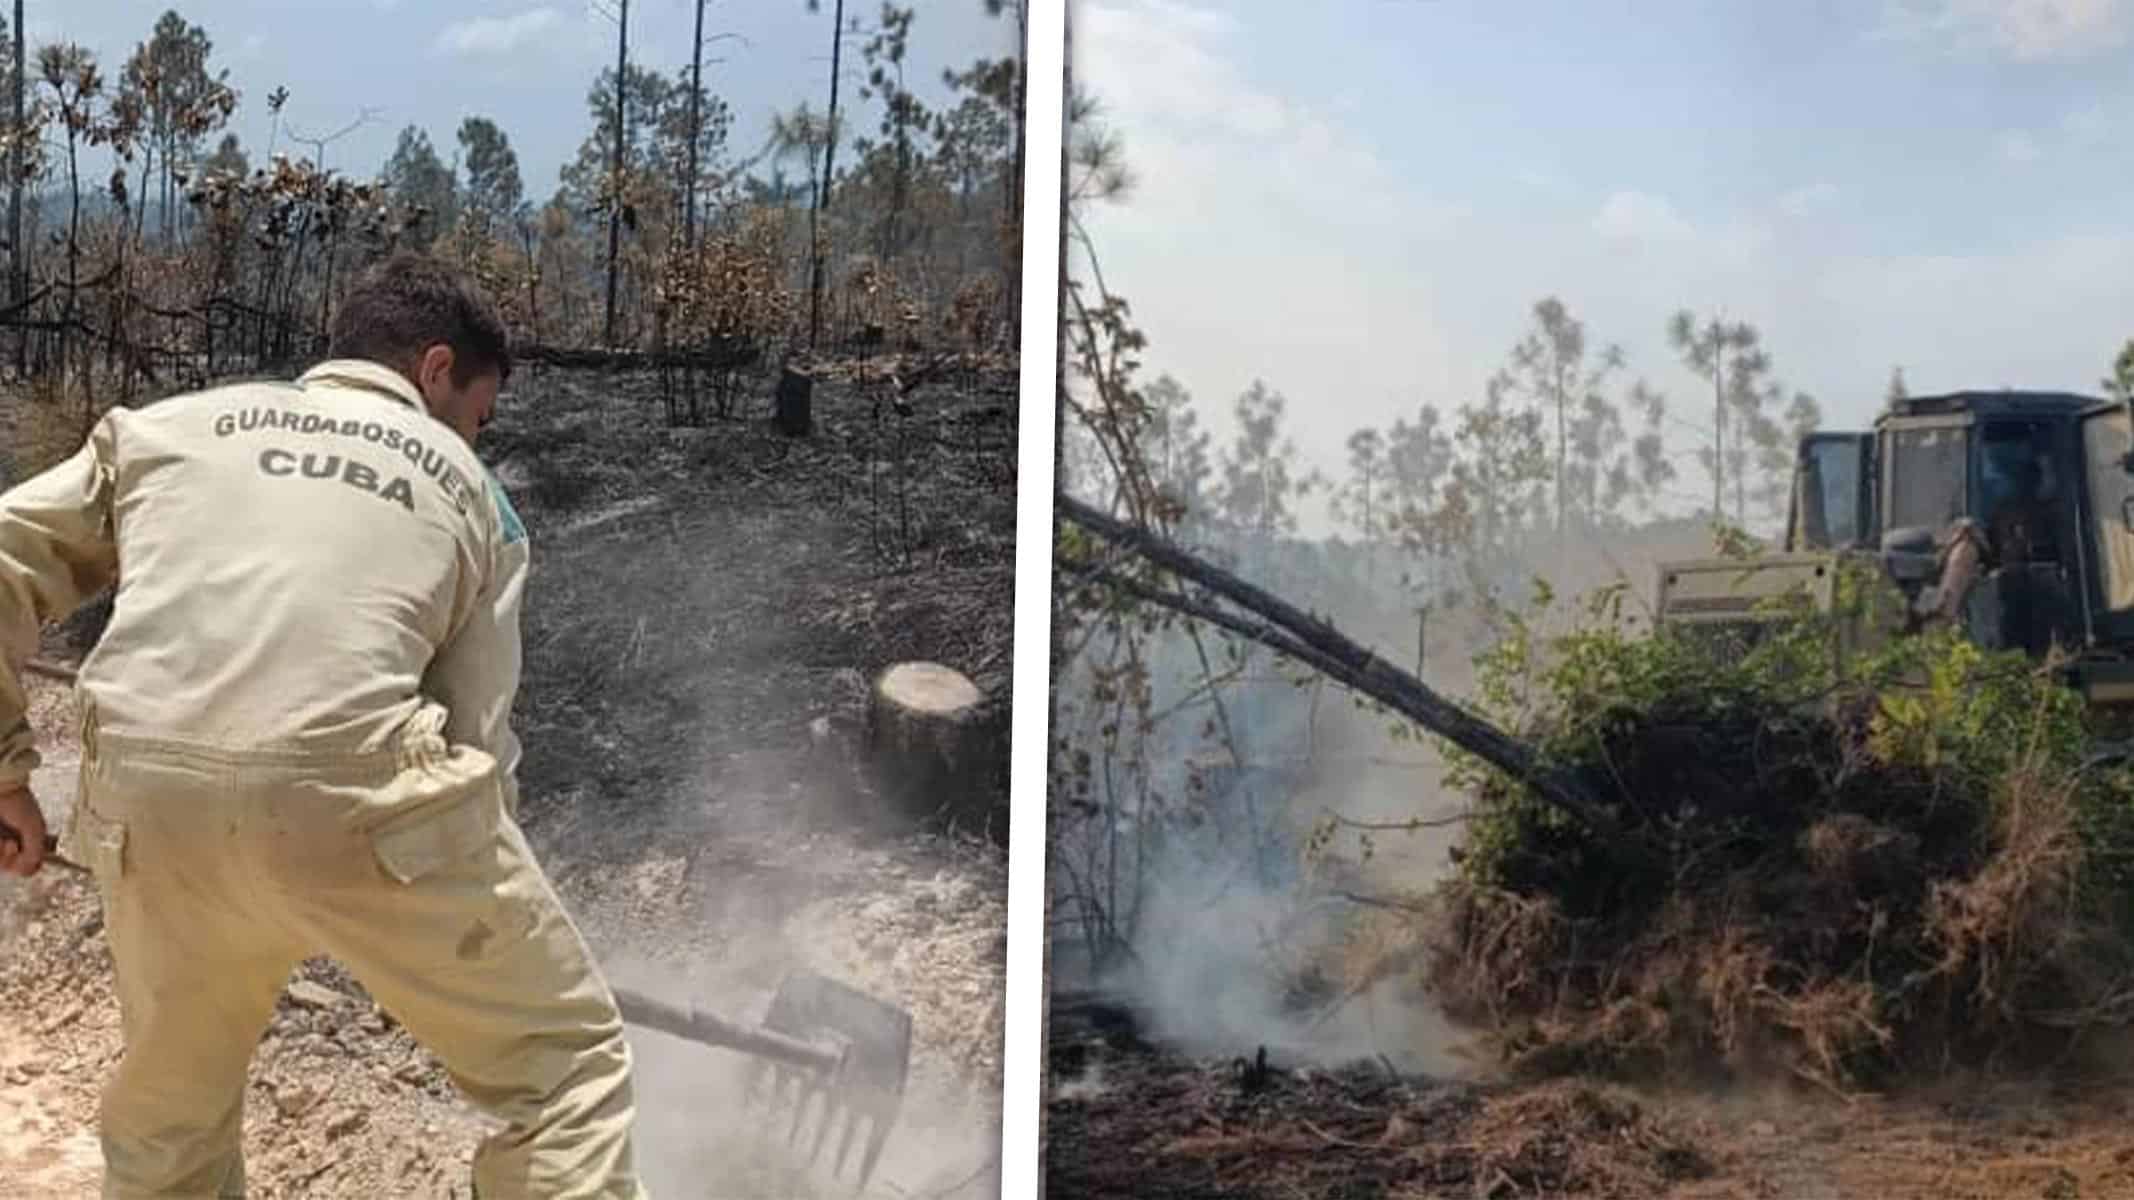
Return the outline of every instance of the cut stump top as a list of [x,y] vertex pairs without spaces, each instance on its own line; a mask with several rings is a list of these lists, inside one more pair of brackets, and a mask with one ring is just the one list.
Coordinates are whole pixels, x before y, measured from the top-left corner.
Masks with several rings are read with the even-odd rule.
[[880,698],[907,712],[947,718],[957,717],[978,706],[984,698],[975,684],[962,674],[939,664],[923,662],[909,662],[889,667],[879,678],[875,689]]

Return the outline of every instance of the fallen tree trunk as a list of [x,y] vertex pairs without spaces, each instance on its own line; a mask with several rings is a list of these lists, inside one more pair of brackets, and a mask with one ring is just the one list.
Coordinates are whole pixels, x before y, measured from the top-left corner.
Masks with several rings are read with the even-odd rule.
[[1066,520],[1097,536],[1217,595],[1262,619],[1255,622],[1180,592],[1167,591],[1090,564],[1066,564],[1098,582],[1193,619],[1210,623],[1290,657],[1377,701],[1527,785],[1535,795],[1605,838],[1620,834],[1620,823],[1592,797],[1580,780],[1541,761],[1533,748],[1451,701],[1318,618],[1151,533],[1111,517],[1088,504],[1056,494],[1057,511]]

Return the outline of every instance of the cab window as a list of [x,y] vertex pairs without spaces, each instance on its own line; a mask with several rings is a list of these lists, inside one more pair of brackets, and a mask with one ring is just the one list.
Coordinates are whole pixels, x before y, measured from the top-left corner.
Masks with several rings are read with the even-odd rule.
[[1889,530],[1920,528],[1939,530],[1966,513],[1968,491],[1967,430],[1961,427],[1894,429],[1889,434],[1886,466],[1889,511],[1884,525]]

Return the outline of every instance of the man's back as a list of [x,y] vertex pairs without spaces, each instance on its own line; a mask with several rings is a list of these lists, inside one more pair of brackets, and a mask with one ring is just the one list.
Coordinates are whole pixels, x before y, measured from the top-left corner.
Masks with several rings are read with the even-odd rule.
[[421,254],[399,253],[368,267],[333,314],[332,359],[293,385],[243,385],[107,415],[73,458],[0,495],[0,816],[20,846],[0,836],[0,870],[32,875],[43,865],[44,815],[26,781],[38,764],[17,663],[46,622],[62,619],[116,580],[113,616],[82,677],[86,708],[80,789],[64,845],[97,876],[126,1042],[98,1106],[107,1195],[232,1195],[244,1190],[242,1120],[249,1062],[293,967],[322,953],[342,963],[500,1126],[470,1164],[478,1193],[574,1200],[644,1200],[632,1160],[630,1054],[612,994],[514,820],[518,745],[508,723],[520,665],[518,614],[528,550],[510,505],[471,450],[510,373],[509,336],[466,277]]
[[492,568],[497,526],[478,461],[455,435],[397,392],[389,371],[346,362],[325,364],[294,384],[244,384],[177,398],[112,417],[108,460],[120,583],[110,625],[82,675],[100,727],[235,749],[370,750],[383,745],[418,707],[425,669],[478,602]]

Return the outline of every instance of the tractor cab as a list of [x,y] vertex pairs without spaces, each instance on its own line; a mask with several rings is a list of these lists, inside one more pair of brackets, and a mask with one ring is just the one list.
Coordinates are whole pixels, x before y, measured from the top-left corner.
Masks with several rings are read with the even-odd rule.
[[[1802,440],[1798,452],[1785,546],[1789,556],[1827,553],[1876,555],[1908,598],[1939,582],[1940,553],[1961,520],[1973,521],[1985,544],[1986,572],[1967,596],[1963,623],[1981,643],[2042,653],[2055,643],[2091,658],[2119,658],[2134,645],[2134,479],[2128,455],[2134,447],[2127,406],[2071,393],[1966,392],[1904,400],[1876,420],[1872,432],[1817,433]],[[2123,685],[2134,700],[2134,666]]]
[[2117,407],[2083,396],[2033,393],[1960,393],[1908,400],[1876,420],[1872,433],[1816,433],[1803,440],[1798,453],[1786,543],[1789,552],[1861,550],[1909,553],[1931,548],[1961,517],[2026,539],[2016,549],[2023,560],[2064,561],[2074,535],[2080,470],[2083,415],[2093,409]]

